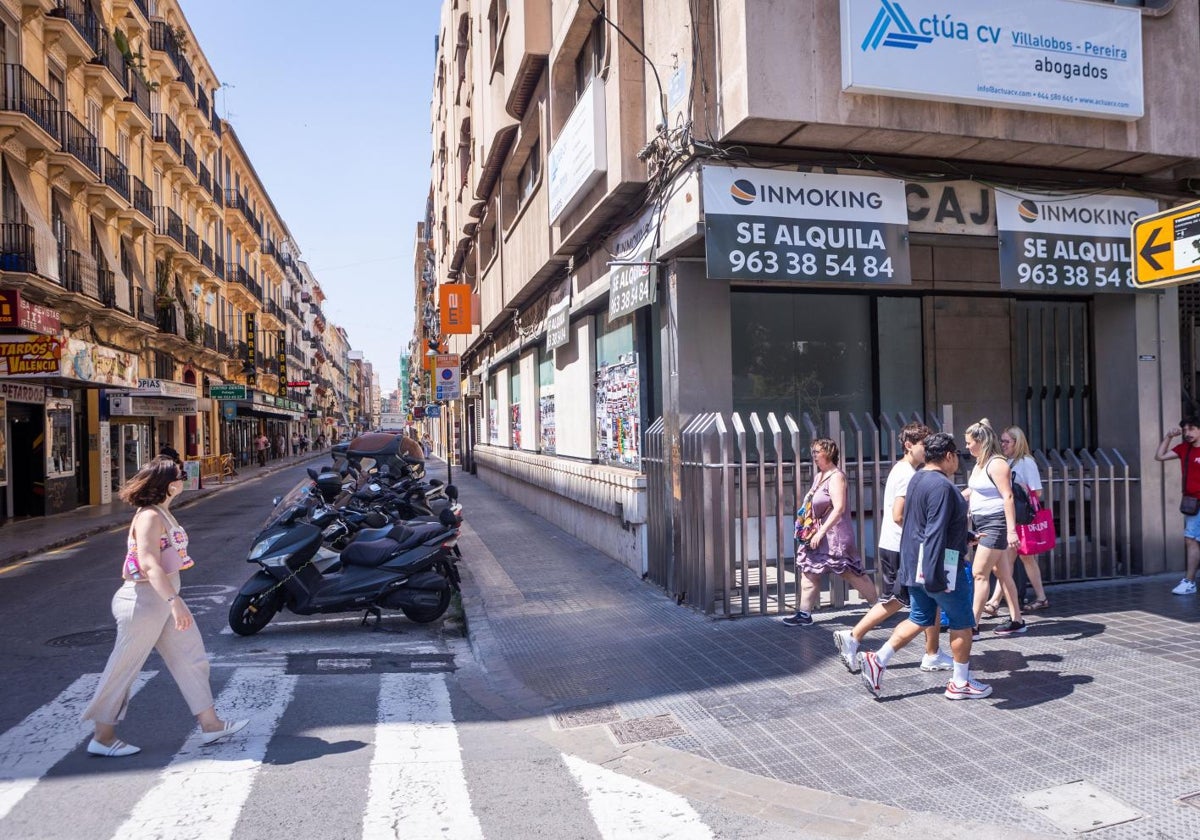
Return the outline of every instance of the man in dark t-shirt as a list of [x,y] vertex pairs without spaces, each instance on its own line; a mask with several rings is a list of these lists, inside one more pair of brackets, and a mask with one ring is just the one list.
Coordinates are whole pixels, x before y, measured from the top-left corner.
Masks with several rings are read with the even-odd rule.
[[969,668],[974,622],[967,558],[967,502],[951,479],[958,469],[958,455],[954,438],[946,433],[935,433],[925,438],[925,466],[912,477],[907,488],[901,536],[899,582],[908,587],[911,602],[909,616],[896,627],[890,639],[875,653],[866,651],[859,654],[862,681],[872,693],[879,697],[883,674],[895,653],[936,622],[939,608],[947,615],[953,661],[953,674],[944,695],[951,700],[981,699],[991,695],[991,687],[971,678]]
[[[1179,427],[1170,430],[1160,443],[1155,455],[1156,460],[1163,462],[1177,459],[1181,461],[1184,504],[1190,499],[1200,500],[1200,418],[1190,415],[1181,419]],[[1171,592],[1177,595],[1194,595],[1197,591],[1196,581],[1197,571],[1200,566],[1200,510],[1188,515],[1181,503],[1181,512],[1184,516],[1185,557],[1186,565],[1185,575]],[[1169,449],[1171,441],[1182,436],[1182,442]]]

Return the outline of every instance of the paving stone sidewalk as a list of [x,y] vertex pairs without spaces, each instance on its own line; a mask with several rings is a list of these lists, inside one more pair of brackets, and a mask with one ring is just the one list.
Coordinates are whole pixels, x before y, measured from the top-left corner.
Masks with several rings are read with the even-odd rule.
[[[1200,837],[1200,810],[1185,801],[1200,791],[1200,738],[1196,737],[1200,605],[1196,597],[1170,595],[1176,576],[1049,587],[1052,609],[1030,615],[1027,635],[1002,639],[986,631],[974,648],[973,671],[995,689],[988,700],[954,704],[942,697],[947,675],[920,673],[918,644],[900,653],[885,676],[883,699],[873,699],[836,658],[831,632],[852,626],[862,611],[820,612],[812,627],[789,628],[775,618],[713,619],[676,605],[666,593],[467,474],[454,471],[468,518],[461,542],[466,580],[464,600],[472,645],[495,687],[531,716],[556,711],[558,726],[609,726],[611,737],[650,738],[649,743],[767,779],[889,806],[951,822],[963,820],[1004,827],[1006,838],[1029,831],[1054,837],[1068,832],[1021,798],[1049,788],[1051,802],[1064,802],[1085,781],[1137,819],[1093,830],[1088,836],[1110,840],[1185,840]],[[1101,798],[1084,810],[1101,824],[1109,818]],[[888,632],[879,629],[868,638],[867,649],[882,644]]]

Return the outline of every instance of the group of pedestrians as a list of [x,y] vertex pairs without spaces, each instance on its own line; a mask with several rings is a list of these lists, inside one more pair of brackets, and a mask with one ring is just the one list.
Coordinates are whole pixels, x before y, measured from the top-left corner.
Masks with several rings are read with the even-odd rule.
[[[852,673],[860,672],[867,687],[878,696],[884,673],[895,653],[921,634],[926,642],[920,670],[953,672],[944,694],[952,700],[988,697],[992,688],[970,677],[969,660],[972,642],[979,638],[982,618],[997,618],[1002,600],[1010,613],[993,631],[1002,637],[1026,632],[1024,613],[1049,607],[1035,553],[1021,551],[1023,535],[1017,522],[1013,486],[1018,481],[1035,506],[1042,487],[1024,432],[1014,425],[997,434],[985,418],[967,428],[963,440],[974,461],[965,490],[954,485],[961,455],[951,434],[935,433],[920,423],[906,424],[898,438],[904,454],[891,470],[885,484],[877,554],[883,591],[879,593],[864,569],[847,512],[845,474],[840,470],[838,446],[830,439],[817,439],[810,450],[817,475],[798,512],[796,568],[800,587],[798,611],[783,622],[794,627],[812,624],[823,575],[836,573],[872,605],[855,627],[833,633],[840,659]],[[859,651],[867,634],[906,607],[909,613],[877,651]],[[1021,603],[1014,577],[1015,557],[1020,555],[1034,593],[1032,601]],[[949,630],[950,653],[940,649],[940,628]]]

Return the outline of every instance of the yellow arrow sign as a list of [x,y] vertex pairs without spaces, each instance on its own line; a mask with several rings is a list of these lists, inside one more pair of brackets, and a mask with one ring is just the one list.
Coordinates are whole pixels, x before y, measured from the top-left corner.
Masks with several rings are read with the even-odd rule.
[[1183,284],[1200,280],[1200,201],[1136,219],[1132,228],[1134,282],[1135,288],[1155,288]]

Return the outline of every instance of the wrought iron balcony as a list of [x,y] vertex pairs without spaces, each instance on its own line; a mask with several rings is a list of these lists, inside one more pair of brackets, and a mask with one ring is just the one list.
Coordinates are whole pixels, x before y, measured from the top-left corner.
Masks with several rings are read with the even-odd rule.
[[217,176],[214,172],[211,194],[215,204],[219,207],[224,207],[224,194],[225,192],[217,178]]
[[208,96],[202,88],[196,87],[195,91],[197,107],[207,120],[210,116],[212,111]]
[[221,255],[214,253],[214,262],[213,269],[216,276],[222,280],[226,279],[226,265]]
[[193,146],[188,141],[183,141],[183,145],[182,159],[184,166],[190,170],[194,175],[198,175],[198,163],[196,154]]
[[235,347],[228,334],[224,331],[218,331],[217,338],[217,348],[220,353],[231,357],[235,351]]
[[216,350],[218,347],[216,329],[211,325],[205,324],[203,328],[203,343],[206,348]]
[[179,81],[183,83],[194,99],[195,97],[195,76],[189,62],[183,56],[181,51],[176,60],[176,64],[179,70]]
[[182,138],[178,127],[168,115],[156,112],[153,116],[153,140],[167,143],[178,156],[182,157]]
[[202,265],[211,271],[214,269],[213,251],[211,246],[207,243],[201,243],[200,248],[199,258]]
[[75,116],[68,111],[61,111],[60,116],[61,135],[59,139],[64,150],[80,161],[97,176],[101,175],[99,149],[96,138]]
[[128,202],[131,197],[130,173],[119,157],[107,149],[103,149],[103,156],[104,163],[103,172],[104,183],[116,191]]
[[177,242],[181,247],[184,243],[184,227],[181,217],[171,209],[167,207],[154,207],[155,230],[156,234],[169,237]]
[[65,250],[60,248],[59,256],[61,280],[61,284],[66,288],[71,291],[99,299],[99,287],[96,267],[94,261],[85,261],[82,254],[75,250]]
[[134,209],[143,215],[148,219],[154,219],[153,200],[153,195],[151,189],[139,178],[135,175],[131,175],[132,185],[132,202]]
[[107,69],[119,85],[127,91],[129,88],[128,77],[129,73],[124,56],[120,51],[112,34],[100,29],[98,36],[98,42],[95,56],[90,63]]
[[210,171],[204,163],[200,163],[198,169],[198,180],[200,185],[211,197],[212,193],[212,179]]
[[105,268],[98,268],[97,273],[98,289],[100,301],[108,308],[114,309],[118,307],[116,293],[115,276],[113,272]]
[[145,18],[149,21],[149,7],[148,0],[134,0],[134,2],[137,7],[142,13]]
[[262,241],[262,245],[261,252],[263,256],[274,256],[276,253],[275,243],[269,238],[264,238]]
[[150,45],[152,49],[166,53],[178,70],[183,62],[182,54],[174,30],[165,20],[155,19],[151,20]]
[[46,132],[56,138],[59,136],[58,124],[59,104],[42,84],[35,79],[22,64],[3,64],[4,85],[0,94],[3,98],[2,109],[6,111],[16,111],[24,114]]
[[34,247],[34,234],[32,225],[13,223],[2,223],[0,227],[0,271],[36,273],[36,263]]
[[160,332],[177,335],[181,335],[179,320],[176,308],[173,306],[166,306],[157,309],[156,314],[156,323]]
[[127,64],[125,77],[126,85],[129,95],[126,101],[132,102],[149,120],[152,116],[149,84],[138,69]]
[[215,134],[221,136],[222,132],[221,125],[221,120],[216,111],[215,104],[211,112],[211,126]]
[[282,308],[275,300],[267,300],[265,304],[266,311],[278,320],[282,322],[285,318],[284,310]]
[[200,253],[200,242],[198,234],[191,226],[186,226],[185,231],[185,241],[184,239],[185,250],[194,257],[199,259]]
[[85,0],[56,0],[55,7],[47,14],[51,17],[58,17],[66,20],[78,31],[94,52],[98,52],[100,27],[93,8],[90,3]]

